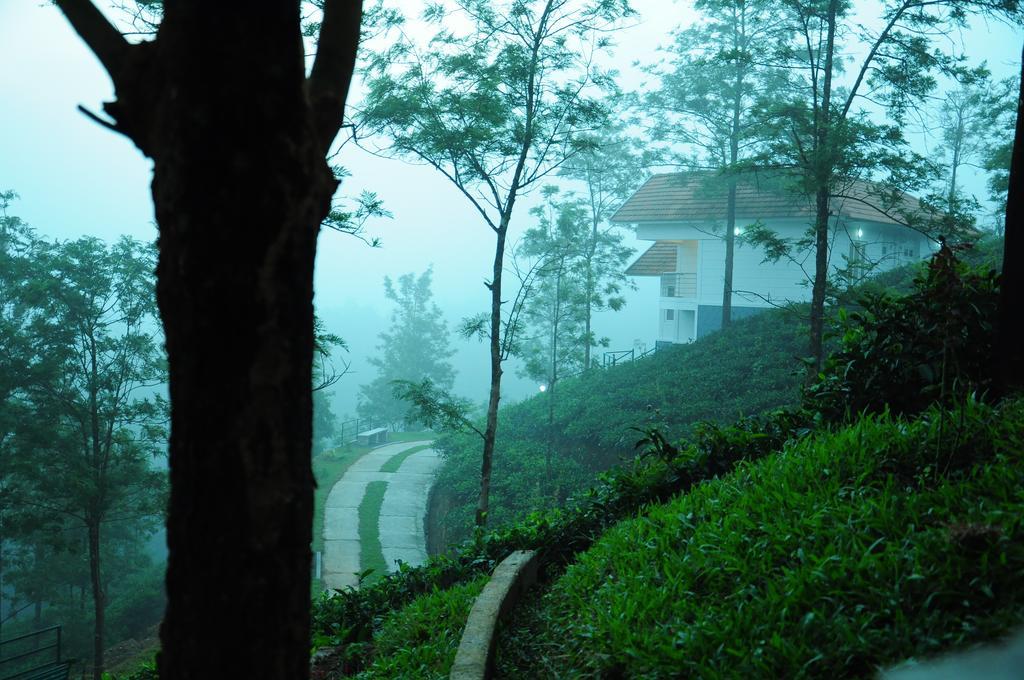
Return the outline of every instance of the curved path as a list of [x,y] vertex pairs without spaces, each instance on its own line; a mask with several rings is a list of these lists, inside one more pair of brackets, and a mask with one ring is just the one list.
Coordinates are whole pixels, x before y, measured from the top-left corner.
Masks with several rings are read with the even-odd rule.
[[397,454],[407,449],[431,443],[427,441],[393,443],[373,449],[354,463],[331,490],[325,504],[322,578],[325,589],[330,590],[357,585],[357,574],[361,571],[358,509],[369,483],[375,481],[388,482],[381,509],[378,530],[383,555],[390,571],[396,571],[395,559],[413,565],[422,564],[427,558],[424,525],[429,491],[435,473],[441,461],[440,454],[432,449],[421,450],[406,458],[396,473],[380,472],[380,467]]

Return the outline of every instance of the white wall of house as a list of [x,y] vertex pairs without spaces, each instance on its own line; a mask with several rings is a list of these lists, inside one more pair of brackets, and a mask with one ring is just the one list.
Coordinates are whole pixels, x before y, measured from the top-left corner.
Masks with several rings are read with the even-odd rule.
[[[764,249],[741,242],[742,238],[737,240],[734,256],[734,305],[764,307],[791,301],[810,300],[810,279],[814,271],[814,252],[810,249],[774,263],[764,261]],[[865,272],[876,273],[928,257],[933,250],[930,240],[918,232],[895,225],[842,220],[833,230],[830,265],[834,271],[846,269],[849,258],[864,257]],[[721,305],[725,263],[725,244],[721,237],[723,226],[712,223],[653,223],[638,225],[637,235],[639,239],[677,241],[677,271],[698,273],[698,303],[704,305]],[[788,240],[804,237],[808,227],[807,219],[764,220],[765,226]],[[679,303],[662,296],[662,310]],[[740,217],[736,220],[738,225],[752,224],[753,219]]]
[[[700,305],[720,306],[722,301],[725,261],[725,244],[721,236],[725,225],[710,223],[648,223],[637,226],[637,235],[640,240],[677,241],[677,272],[697,274],[696,297],[681,298],[662,294],[659,301],[659,340],[675,342],[691,342],[696,336],[696,317]],[[766,308],[788,302],[809,301],[811,294],[811,281],[814,271],[814,252],[810,249],[774,263],[764,261],[763,248],[744,243],[738,238],[734,255],[733,306]],[[864,261],[863,273],[873,274],[927,258],[935,249],[932,241],[918,232],[896,225],[862,221],[841,220],[834,226],[829,264],[834,271],[846,269],[851,259]],[[807,218],[766,220],[764,225],[786,239],[799,239],[807,233]],[[737,225],[750,225],[755,219],[739,217]]]

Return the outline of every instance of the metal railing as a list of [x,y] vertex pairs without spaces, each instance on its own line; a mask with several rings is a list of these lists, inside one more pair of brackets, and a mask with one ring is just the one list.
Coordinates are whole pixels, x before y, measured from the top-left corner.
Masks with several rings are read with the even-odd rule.
[[57,625],[1,641],[0,642],[0,680],[10,680],[43,677],[67,677],[69,662],[61,659],[61,626]]
[[667,273],[661,275],[661,297],[685,298],[690,299],[697,297],[697,273]]
[[341,430],[338,440],[345,444],[356,443],[358,434],[365,431],[387,426],[379,420],[364,418],[357,418],[341,422],[338,426]]

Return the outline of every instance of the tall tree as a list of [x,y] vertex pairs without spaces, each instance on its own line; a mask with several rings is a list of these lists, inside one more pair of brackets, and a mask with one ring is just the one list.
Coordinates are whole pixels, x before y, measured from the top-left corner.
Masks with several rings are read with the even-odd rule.
[[657,138],[683,150],[674,154],[676,162],[690,168],[709,169],[720,175],[716,180],[725,184],[723,239],[725,244],[725,262],[722,304],[722,328],[731,322],[734,257],[736,237],[736,197],[740,171],[764,148],[770,128],[763,124],[764,102],[781,94],[789,81],[783,69],[779,67],[778,50],[792,29],[779,15],[777,2],[770,0],[699,0],[694,7],[702,13],[701,20],[688,28],[675,31],[669,61],[649,70],[660,80],[660,87],[648,93],[644,100]]
[[[857,8],[846,0],[785,0],[782,5],[797,35],[789,51],[793,73],[803,73],[795,94],[776,113],[783,122],[781,142],[772,147],[774,161],[795,168],[800,192],[814,198],[814,219],[811,231],[815,263],[811,302],[809,352],[815,374],[823,361],[824,311],[830,271],[830,231],[834,226],[830,206],[836,196],[873,203],[886,212],[898,205],[904,192],[918,189],[925,184],[927,163],[908,149],[901,127],[907,113],[936,87],[935,73],[961,78],[964,73],[959,56],[938,50],[938,41],[967,22],[969,11],[996,11],[1015,15],[1018,9],[1016,0],[887,0],[876,7],[877,23],[853,17]],[[855,179],[879,179],[871,196],[855,195],[850,191]],[[882,106],[888,121],[881,123],[871,120],[867,106]],[[841,54],[859,54],[853,61],[840,58]]]
[[541,382],[548,408],[548,429],[545,478],[547,484],[552,482],[553,429],[555,402],[558,382],[563,375],[581,371],[587,366],[591,341],[588,323],[590,309],[588,292],[587,265],[589,224],[583,202],[577,200],[557,201],[554,188],[546,188],[548,204],[533,211],[539,218],[539,225],[527,231],[517,250],[517,256],[537,260],[536,274],[530,295],[524,302],[523,325],[518,353],[524,361],[523,374]]
[[484,282],[491,296],[488,335],[490,347],[490,386],[482,455],[480,493],[476,516],[478,526],[486,522],[504,354],[502,326],[503,278],[506,241],[518,198],[580,151],[579,137],[604,119],[600,95],[610,84],[610,76],[595,65],[594,54],[609,47],[609,33],[632,11],[626,0],[451,0],[428,5],[423,18],[438,29],[426,49],[403,32],[390,46],[372,55],[366,70],[368,93],[361,107],[359,125],[391,141],[385,153],[424,163],[443,174],[471,204],[495,239],[490,281]]
[[23,455],[15,477],[32,492],[25,503],[69,517],[85,531],[93,615],[93,676],[99,680],[104,669],[107,580],[102,563],[105,530],[111,522],[147,516],[159,517],[163,509],[164,473],[152,467],[153,457],[164,452],[166,416],[162,398],[145,394],[165,381],[165,364],[158,343],[152,273],[155,264],[152,249],[125,238],[109,248],[97,239],[86,238],[71,242],[44,246],[36,254],[36,276],[45,277],[46,284],[36,292],[42,313],[31,329],[39,350],[51,365],[51,379],[31,385],[33,414],[51,425],[25,448],[34,455]]
[[376,354],[367,360],[377,369],[377,376],[373,381],[360,387],[360,399],[358,410],[360,417],[386,422],[394,428],[409,421],[409,405],[393,394],[393,381],[421,382],[426,379],[442,391],[450,390],[454,382],[455,372],[449,360],[455,352],[450,348],[449,333],[442,312],[433,300],[432,286],[432,269],[428,269],[418,276],[410,273],[398,277],[397,285],[387,276],[384,281],[385,295],[395,306],[392,312],[390,330],[382,332]]
[[104,105],[110,127],[130,138],[154,163],[153,197],[160,236],[157,295],[166,337],[171,405],[168,606],[161,630],[160,677],[224,677],[303,678],[309,675],[311,530],[313,502],[311,448],[313,331],[312,276],[318,229],[329,212],[337,183],[325,158],[340,127],[359,40],[361,1],[325,0],[312,71],[306,76],[300,0],[255,3],[240,12],[236,5],[166,0],[155,40],[131,45],[89,0],[55,1],[113,79],[117,101]]
[[939,110],[938,122],[946,171],[946,190],[947,208],[952,212],[960,200],[961,192],[959,181],[961,168],[974,162],[982,153],[988,142],[989,107],[992,102],[989,93],[993,87],[987,69],[980,69],[972,73],[955,88],[946,92]]

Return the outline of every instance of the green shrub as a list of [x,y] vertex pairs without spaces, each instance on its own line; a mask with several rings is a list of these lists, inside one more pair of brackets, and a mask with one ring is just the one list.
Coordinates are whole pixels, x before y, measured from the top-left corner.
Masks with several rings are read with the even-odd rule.
[[944,247],[915,281],[915,291],[900,298],[884,293],[871,295],[862,300],[863,311],[839,315],[842,324],[839,349],[830,356],[820,379],[804,391],[804,406],[827,420],[837,421],[865,412],[878,413],[885,409],[902,414],[919,413],[937,400],[952,404],[972,392],[983,394],[992,386],[990,370],[998,296],[994,270],[975,271],[959,262],[952,251]]

